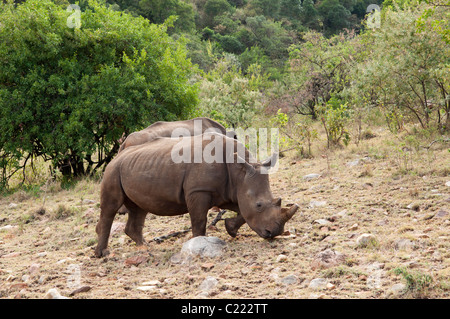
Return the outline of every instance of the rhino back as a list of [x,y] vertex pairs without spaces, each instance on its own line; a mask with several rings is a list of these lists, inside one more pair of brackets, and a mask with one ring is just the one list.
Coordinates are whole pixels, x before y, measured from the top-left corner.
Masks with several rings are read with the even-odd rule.
[[[125,148],[146,143],[152,141],[158,137],[172,137],[172,135],[176,129],[185,129],[192,136],[196,134],[200,134],[211,128],[215,129],[219,133],[226,135],[226,129],[220,124],[208,118],[202,117],[188,120],[171,122],[159,121],[154,123],[143,130],[131,133],[125,140],[120,147],[119,152],[122,152]],[[195,131],[194,122],[201,120],[201,129],[197,132]]]
[[[222,163],[173,163],[171,156],[171,152],[174,145],[184,139],[158,138],[153,141],[144,145],[137,146],[127,149],[121,157],[120,172],[121,185],[124,192],[129,199],[141,208],[158,215],[175,215],[187,213],[186,199],[196,192],[204,192],[209,193],[220,201],[224,197],[226,181],[228,177],[226,165]],[[184,143],[189,143],[193,155],[193,144],[189,139],[185,139]]]

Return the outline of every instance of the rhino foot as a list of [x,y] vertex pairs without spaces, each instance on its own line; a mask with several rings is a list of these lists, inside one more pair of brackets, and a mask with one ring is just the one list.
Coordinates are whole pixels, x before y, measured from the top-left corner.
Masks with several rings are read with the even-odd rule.
[[95,257],[100,258],[105,257],[109,255],[109,250],[107,249],[102,249],[96,248],[95,251]]

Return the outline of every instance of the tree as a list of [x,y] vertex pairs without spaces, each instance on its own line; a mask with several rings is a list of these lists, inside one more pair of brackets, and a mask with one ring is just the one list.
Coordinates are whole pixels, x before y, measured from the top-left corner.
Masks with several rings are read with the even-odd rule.
[[296,46],[291,46],[289,64],[290,64],[289,93],[281,99],[291,105],[295,112],[304,115],[309,115],[314,119],[318,119],[317,106],[326,104],[331,97],[333,93],[340,93],[348,84],[349,80],[348,75],[352,61],[352,52],[354,49],[348,40],[354,37],[354,33],[336,35],[328,39],[318,32],[310,31],[304,35],[304,43]]
[[89,1],[89,6],[81,15],[81,27],[72,29],[67,26],[68,13],[65,6],[60,7],[47,0],[30,0],[17,6],[11,3],[0,5],[0,130],[0,166],[2,170],[2,183],[6,184],[9,173],[24,166],[29,159],[41,157],[48,161],[66,177],[90,174],[106,165],[117,152],[121,136],[146,126],[157,120],[168,120],[186,117],[197,103],[197,87],[190,82],[195,69],[186,57],[186,50],[182,41],[175,41],[166,33],[168,25],[154,25],[142,18],[110,10],[94,1]]
[[201,116],[207,116],[222,122],[225,126],[235,128],[250,128],[255,116],[261,109],[262,104],[261,102],[262,94],[257,87],[260,82],[262,75],[257,73],[244,76],[240,72],[237,59],[232,55],[228,55],[218,61],[215,68],[209,72],[206,78],[202,82],[201,87],[199,111]]
[[324,0],[318,7],[319,12],[323,18],[323,26],[325,34],[329,35],[334,34],[350,26],[349,21],[351,14],[347,8],[341,4],[339,0]]
[[263,15],[270,18],[277,19],[280,8],[280,0],[252,0],[249,4],[250,7],[254,9],[256,14],[259,15]]
[[246,43],[246,47],[259,46],[264,51],[265,55],[269,56],[272,60],[283,61],[283,63],[288,56],[287,48],[293,43],[294,36],[282,27],[280,22],[276,22],[269,20],[264,16],[258,16],[254,17],[248,17],[246,20],[246,28],[249,32],[248,43],[241,39],[241,43]]
[[284,17],[288,18],[293,21],[298,20],[301,13],[301,0],[281,0],[279,13],[280,17]]
[[353,72],[355,96],[366,96],[368,102],[380,107],[384,112],[388,121],[403,119],[418,122],[422,128],[438,128],[442,131],[450,129],[450,72],[448,67],[450,63],[450,45],[438,30],[432,20],[442,21],[446,14],[446,10],[436,10],[433,14],[433,19],[425,20],[417,31],[418,23],[423,14],[430,6],[426,4],[417,4],[410,7],[406,6],[402,9],[398,7],[388,8],[383,12],[384,16],[380,29],[368,30],[363,34],[362,39],[371,46],[370,54]]
[[305,27],[319,31],[320,29],[320,16],[314,4],[313,0],[303,0],[303,1],[300,13],[300,20]]
[[194,15],[194,11],[192,5],[179,0],[141,0],[139,3],[139,13],[143,16],[147,18],[152,22],[157,24],[161,24],[169,17],[175,15],[178,17],[176,22],[174,24],[175,28],[179,31],[189,31],[195,29]]
[[225,13],[233,11],[234,8],[230,5],[227,0],[207,0],[203,8],[203,21],[204,26],[208,26],[213,27],[214,25],[214,18],[217,16],[224,15]]

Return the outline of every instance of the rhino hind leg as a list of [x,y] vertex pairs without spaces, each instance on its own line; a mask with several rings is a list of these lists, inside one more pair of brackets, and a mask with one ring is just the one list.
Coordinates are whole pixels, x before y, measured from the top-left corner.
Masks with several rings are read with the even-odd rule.
[[124,194],[117,175],[111,174],[105,174],[101,187],[100,205],[101,211],[99,220],[96,226],[96,232],[98,236],[98,242],[95,252],[95,257],[104,257],[108,255],[108,251],[107,248],[112,224],[117,211],[124,203]]
[[112,224],[117,211],[121,204],[114,203],[115,201],[111,202],[105,203],[103,201],[101,204],[101,211],[100,218],[96,226],[96,232],[98,236],[98,242],[97,246],[95,250],[95,256],[100,258],[107,256],[109,252],[108,253],[107,247],[110,233]]
[[131,202],[126,200],[125,205],[128,210],[128,218],[127,223],[125,227],[125,233],[134,241],[135,241],[138,246],[143,246],[145,241],[143,235],[143,231],[145,220],[147,213],[145,210],[143,210]]

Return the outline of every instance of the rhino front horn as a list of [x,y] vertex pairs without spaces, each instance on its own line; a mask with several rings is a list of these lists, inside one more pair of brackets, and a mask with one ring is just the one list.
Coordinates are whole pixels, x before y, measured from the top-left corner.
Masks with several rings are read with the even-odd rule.
[[283,220],[286,222],[293,217],[293,216],[297,211],[299,207],[296,203],[289,208],[282,208],[282,210],[281,212],[283,216]]

